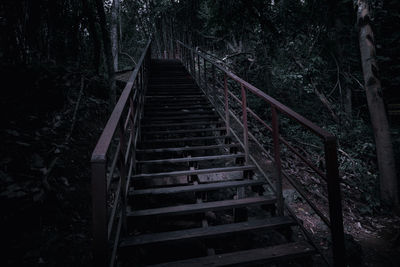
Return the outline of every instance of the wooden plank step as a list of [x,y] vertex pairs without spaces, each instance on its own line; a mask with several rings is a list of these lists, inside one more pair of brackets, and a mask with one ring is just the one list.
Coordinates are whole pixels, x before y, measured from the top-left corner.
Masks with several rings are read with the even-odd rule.
[[152,116],[163,116],[180,115],[189,115],[208,114],[216,114],[215,111],[211,110],[207,110],[191,111],[183,109],[179,111],[173,111],[167,112],[169,111],[161,112],[144,112],[145,115]]
[[228,253],[220,254],[204,257],[166,263],[159,264],[150,266],[157,267],[181,267],[185,266],[196,267],[200,267],[208,266],[206,267],[229,266],[242,266],[250,264],[261,264],[271,262],[284,260],[285,261],[306,257],[315,254],[315,248],[305,241],[300,241],[298,242],[289,243],[263,248],[254,249]]
[[136,163],[139,164],[153,164],[174,163],[190,162],[203,161],[214,160],[227,159],[242,158],[246,155],[242,153],[236,153],[238,154],[218,155],[210,156],[190,157],[178,158],[162,159],[137,161]]
[[191,90],[195,90],[199,92],[202,92],[196,84],[194,80],[187,79],[183,79],[167,80],[163,79],[165,80],[160,80],[156,82],[154,81],[149,81],[152,82],[148,84],[148,90],[155,90],[166,91],[170,90],[175,91],[180,91],[182,92],[190,89]]
[[277,229],[290,226],[295,224],[294,220],[289,217],[272,217],[274,218],[263,219],[259,219],[251,221],[213,226],[184,230],[140,235],[123,239],[120,244],[120,247],[128,247],[133,246],[175,241],[185,241],[193,239],[200,239],[222,236],[234,233],[238,233],[259,230],[268,230]]
[[205,96],[202,94],[198,93],[197,95],[185,95],[171,96],[165,95],[167,96],[152,96],[146,95],[145,97],[148,99],[160,99],[158,98],[167,99],[179,99],[177,98],[184,99],[188,98],[199,99],[205,99]]
[[213,136],[195,137],[187,137],[177,138],[161,139],[157,139],[145,140],[140,143],[142,144],[146,144],[161,143],[180,142],[200,141],[213,140],[224,139],[228,137],[226,136],[222,135],[224,136]]
[[149,96],[154,95],[171,96],[190,95],[197,94],[197,95],[201,94],[201,91],[193,89],[175,90],[158,89],[156,90],[152,89],[150,90],[149,88],[146,95]]
[[255,166],[251,165],[243,165],[245,166],[223,167],[219,168],[199,169],[190,170],[174,171],[170,172],[152,173],[145,173],[137,174],[132,176],[133,180],[136,180],[149,178],[156,178],[172,176],[194,175],[201,174],[213,173],[226,172],[243,171],[256,170]]
[[158,106],[159,105],[168,105],[172,106],[177,105],[183,105],[190,106],[194,104],[208,104],[210,103],[208,99],[204,98],[201,98],[197,99],[179,99],[179,101],[178,101],[175,99],[170,99],[172,100],[166,99],[150,99],[146,100],[145,105],[145,107],[155,105],[156,102]]
[[156,153],[175,152],[187,151],[206,150],[216,149],[229,148],[238,148],[241,146],[238,144],[219,144],[217,145],[197,146],[178,147],[166,148],[146,149],[137,149],[135,150],[139,153]]
[[156,76],[152,77],[151,77],[149,85],[152,82],[161,82],[159,83],[171,82],[175,81],[179,82],[184,81],[182,82],[194,81],[192,77],[191,79],[191,76],[185,77],[170,77],[162,78]]
[[213,120],[219,119],[219,116],[215,115],[187,115],[185,116],[180,116],[162,117],[145,117],[144,120],[149,119],[147,120],[156,121],[177,120],[188,120],[207,119],[215,119]]
[[200,91],[192,79],[192,82],[189,81],[185,83],[172,83],[172,82],[156,84],[149,84],[148,87],[149,90],[157,88],[165,89],[172,88],[178,88],[180,89],[185,88],[183,89],[190,88],[196,88],[200,93]]
[[175,103],[192,103],[197,101],[202,102],[209,102],[207,101],[209,100],[202,95],[196,96],[192,96],[188,95],[190,96],[179,97],[181,96],[174,96],[168,97],[162,96],[150,97],[146,99],[147,105],[151,103],[152,104],[160,102],[165,102],[177,104]]
[[218,128],[209,128],[193,129],[175,130],[154,131],[143,131],[143,134],[149,135],[153,135],[170,134],[192,133],[204,132],[207,132],[222,131],[227,129],[224,127],[220,127]]
[[214,109],[214,107],[208,104],[198,104],[196,105],[181,105],[183,106],[175,105],[166,105],[156,106],[158,107],[150,106],[144,108],[145,112],[150,112],[165,111],[180,110],[184,109],[189,110],[208,109]]
[[258,197],[255,197],[238,199],[207,202],[166,207],[141,210],[128,211],[126,216],[133,217],[156,216],[167,216],[200,213],[208,211],[224,210],[228,209],[246,207],[252,206],[267,205],[272,204],[276,202],[276,198],[273,196],[262,196]]
[[167,92],[169,91],[163,92],[157,92],[151,91],[153,92],[147,92],[146,97],[162,97],[166,98],[175,97],[180,97],[183,95],[185,95],[185,97],[189,96],[196,97],[200,97],[201,95],[201,93],[197,91],[193,91],[177,92]]
[[246,180],[235,181],[221,182],[202,184],[192,185],[179,186],[159,188],[155,188],[134,190],[129,190],[129,195],[133,196],[146,195],[159,195],[172,194],[192,192],[197,192],[217,190],[221,189],[230,188],[242,187],[253,186],[261,185],[265,183],[265,181],[259,180],[250,180],[246,179]]
[[169,123],[151,124],[145,124],[141,125],[141,128],[152,128],[159,127],[157,128],[164,127],[178,127],[187,126],[200,125],[204,125],[208,126],[220,123],[222,124],[224,122],[220,121],[211,121],[206,120],[202,121],[193,122],[175,123]]

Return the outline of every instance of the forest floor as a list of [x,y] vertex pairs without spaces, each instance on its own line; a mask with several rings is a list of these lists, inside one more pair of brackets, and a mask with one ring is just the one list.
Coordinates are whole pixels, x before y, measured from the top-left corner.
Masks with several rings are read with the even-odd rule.
[[[32,72],[32,70],[15,75],[3,72],[7,78],[18,83],[1,101],[1,116],[0,144],[2,156],[0,160],[0,207],[4,215],[1,218],[3,251],[6,256],[4,266],[91,266],[91,207],[90,184],[90,155],[107,119],[108,110],[104,92],[101,91],[102,85],[95,76],[88,76],[82,80],[82,74],[57,70],[35,69],[40,79],[33,75],[22,80],[17,78]],[[347,237],[351,257],[354,261],[353,266],[400,266],[400,217],[384,211],[374,215],[363,215],[345,201],[344,214],[345,232],[353,237]],[[307,227],[322,240],[328,240],[328,231],[287,185],[286,190],[286,198]],[[345,197],[354,193],[351,188],[346,188]]]

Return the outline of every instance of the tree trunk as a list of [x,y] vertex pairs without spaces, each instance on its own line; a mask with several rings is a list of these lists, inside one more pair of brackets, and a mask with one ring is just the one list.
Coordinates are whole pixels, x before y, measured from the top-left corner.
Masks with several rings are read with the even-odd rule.
[[110,106],[111,110],[113,108],[116,102],[116,89],[115,74],[114,69],[112,52],[110,36],[106,21],[106,17],[104,9],[104,5],[102,0],[96,0],[96,6],[99,17],[104,49],[107,73],[107,78],[109,86],[109,90]]
[[384,203],[391,206],[398,205],[398,188],[395,165],[394,156],[389,127],[382,96],[382,90],[380,81],[378,77],[378,69],[375,50],[374,37],[370,22],[369,6],[365,0],[358,0],[357,22],[359,27],[359,41],[364,81],[369,110],[376,144],[377,158],[380,175],[380,188],[381,198]]
[[83,9],[88,19],[88,23],[90,36],[93,42],[94,53],[93,58],[93,67],[98,75],[100,68],[101,50],[101,46],[99,34],[98,29],[96,26],[96,19],[95,21],[96,16],[95,12],[93,10],[92,5],[87,1],[89,0],[84,0],[83,3]]
[[120,4],[119,0],[113,0],[111,11],[111,36],[110,34],[111,41],[113,60],[114,71],[118,71],[118,43],[118,34],[119,14],[119,8]]

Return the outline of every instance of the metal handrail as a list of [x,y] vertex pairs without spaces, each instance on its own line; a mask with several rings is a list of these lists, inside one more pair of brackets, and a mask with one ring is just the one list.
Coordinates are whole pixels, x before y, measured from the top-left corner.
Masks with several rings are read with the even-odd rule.
[[[128,191],[129,181],[135,165],[135,154],[136,144],[140,136],[140,120],[144,105],[144,98],[147,87],[148,78],[150,70],[151,50],[151,38],[147,44],[137,64],[124,88],[118,101],[102,133],[92,154],[91,160],[92,178],[92,201],[93,223],[93,249],[94,266],[114,266],[115,262],[117,249],[121,232],[126,230],[126,196]],[[108,200],[113,195],[114,199]],[[111,245],[111,252],[108,246]]]
[[[242,117],[243,141],[238,140],[243,144],[247,161],[249,157],[249,151],[248,144],[249,140],[248,121],[248,114],[252,115],[256,120],[260,121],[262,119],[246,105],[247,93],[249,92],[258,97],[271,106],[271,127],[264,120],[262,123],[266,128],[272,132],[273,138],[274,153],[273,157],[275,162],[276,178],[277,209],[279,214],[283,214],[284,209],[282,191],[282,170],[280,148],[281,143],[285,145],[307,165],[323,178],[327,183],[328,190],[329,220],[317,209],[315,205],[310,205],[327,225],[331,229],[333,262],[335,266],[345,266],[345,255],[343,225],[339,174],[338,167],[336,137],[324,129],[316,125],[304,117],[239,77],[202,53],[177,40],[177,53],[183,64],[201,87],[203,77],[205,92],[217,107],[217,100],[216,93],[217,87],[216,70],[220,71],[224,77],[223,86],[223,105],[224,105],[227,134],[234,131],[230,128],[230,117],[233,113],[229,106],[229,96],[241,104]],[[279,134],[279,114],[283,114],[308,129],[317,136],[324,142],[324,148],[326,169],[325,174],[304,157]],[[241,96],[235,96],[229,89],[227,81],[229,78],[240,85]],[[209,91],[210,87],[207,82],[207,62],[211,65],[213,82],[211,96]],[[201,68],[201,62],[200,57],[203,61],[203,65]],[[307,203],[312,203],[308,198]],[[306,198],[305,194],[301,195]]]

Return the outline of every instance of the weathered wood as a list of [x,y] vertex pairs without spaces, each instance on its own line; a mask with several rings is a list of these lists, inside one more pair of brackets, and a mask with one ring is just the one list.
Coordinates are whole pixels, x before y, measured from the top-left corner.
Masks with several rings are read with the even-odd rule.
[[222,131],[227,129],[225,127],[221,127],[219,128],[207,128],[193,129],[177,130],[173,130],[155,131],[149,131],[145,133],[148,135],[156,135],[169,134],[173,134],[190,133],[207,132]]
[[221,155],[205,156],[195,157],[175,158],[165,159],[145,160],[137,161],[137,164],[154,164],[175,163],[190,162],[216,160],[225,159],[243,158],[245,154],[241,153],[236,154]]
[[221,144],[219,145],[197,146],[183,147],[164,148],[148,149],[137,149],[136,151],[140,153],[156,153],[175,152],[185,151],[204,150],[216,149],[231,148],[237,148],[241,147],[237,144]]
[[172,266],[176,267],[183,266],[199,267],[210,266],[214,267],[219,266],[243,266],[249,264],[259,264],[282,260],[287,261],[308,256],[314,254],[315,250],[311,245],[305,242],[298,242],[285,244],[264,248],[254,249],[210,256],[179,261],[153,265],[151,266],[164,267]]
[[225,172],[242,171],[246,171],[255,170],[255,166],[251,165],[246,165],[246,166],[224,167],[220,168],[200,169],[191,170],[177,171],[170,172],[154,173],[146,173],[138,174],[131,177],[134,179],[156,178],[168,176],[192,175],[211,173]]
[[234,208],[254,206],[266,205],[274,203],[276,200],[276,198],[272,196],[265,196],[261,197],[257,197],[247,198],[236,200],[227,200],[219,201],[207,202],[192,204],[174,206],[159,208],[140,210],[131,211],[127,212],[127,216],[132,217],[159,216],[167,216],[188,214],[199,213],[209,211],[224,210]]
[[229,234],[258,230],[271,230],[290,226],[294,224],[294,220],[289,217],[273,217],[275,218],[261,219],[239,223],[235,223],[215,226],[211,226],[186,230],[175,231],[159,233],[147,234],[125,238],[119,246],[124,247],[141,245],[164,242],[179,241],[201,238],[209,238],[221,236]]
[[211,110],[203,110],[191,111],[183,109],[179,110],[181,111],[177,111],[153,112],[146,112],[145,115],[146,118],[150,118],[150,120],[153,116],[156,117],[162,117],[169,118],[170,116],[179,115],[188,115],[193,116],[191,115],[210,114],[215,115],[215,111]]
[[149,124],[145,124],[140,127],[147,129],[148,128],[152,128],[171,127],[180,127],[184,126],[201,125],[208,125],[208,126],[220,123],[223,123],[220,121],[214,121],[203,120],[199,120],[192,122],[174,123],[163,123]]
[[205,110],[213,110],[214,108],[209,104],[205,104],[185,105],[180,105],[174,104],[176,105],[167,105],[155,106],[157,107],[152,106],[146,107],[146,113],[155,112],[169,111],[176,110],[196,110],[200,109]]
[[180,99],[205,99],[205,96],[202,94],[198,93],[196,96],[188,94],[183,94],[175,96],[157,96],[145,95],[146,99],[175,99],[173,100]]
[[173,194],[190,192],[194,192],[209,191],[230,188],[240,187],[255,186],[264,184],[264,181],[260,180],[243,180],[241,181],[235,181],[223,182],[203,184],[192,185],[182,186],[178,186],[162,188],[155,188],[135,190],[132,190],[128,193],[132,196],[147,195],[154,195]]
[[187,114],[189,115],[181,116],[162,117],[151,117],[147,119],[150,119],[152,122],[157,121],[162,121],[187,120],[193,120],[195,121],[199,119],[217,120],[221,119],[216,115],[193,115]]
[[212,140],[223,139],[227,137],[225,136],[206,136],[204,137],[187,137],[179,138],[161,139],[155,139],[143,141],[142,144],[149,144],[158,143],[177,142],[198,141]]

